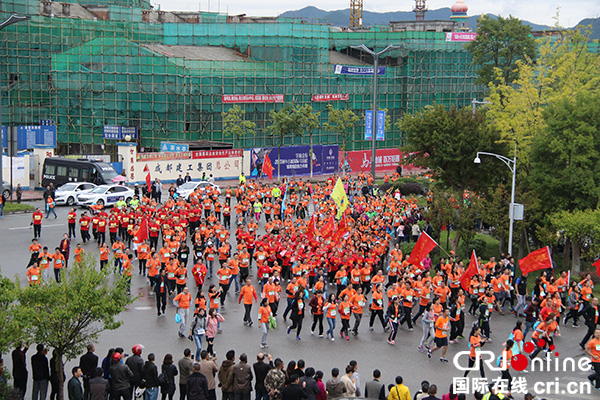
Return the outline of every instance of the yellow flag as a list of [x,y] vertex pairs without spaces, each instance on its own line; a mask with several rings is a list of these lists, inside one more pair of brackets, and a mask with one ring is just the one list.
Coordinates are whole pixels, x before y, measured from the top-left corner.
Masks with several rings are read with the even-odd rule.
[[338,207],[337,218],[339,218],[346,209],[348,207],[349,201],[347,196],[342,182],[339,177],[331,194],[331,198],[334,200]]

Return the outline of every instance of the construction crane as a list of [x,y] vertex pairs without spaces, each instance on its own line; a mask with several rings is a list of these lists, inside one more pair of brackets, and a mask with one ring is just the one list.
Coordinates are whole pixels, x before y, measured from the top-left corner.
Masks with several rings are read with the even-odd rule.
[[415,12],[416,20],[417,21],[424,21],[425,17],[425,14],[427,10],[426,4],[426,0],[415,0],[415,6],[413,10]]
[[350,27],[352,28],[361,27],[362,25],[363,4],[363,0],[350,0]]

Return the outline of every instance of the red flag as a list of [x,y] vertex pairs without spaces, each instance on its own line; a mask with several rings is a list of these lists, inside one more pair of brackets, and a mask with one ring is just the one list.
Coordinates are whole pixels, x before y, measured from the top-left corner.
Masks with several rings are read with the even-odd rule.
[[591,265],[596,268],[596,270],[597,274],[600,275],[600,259],[599,259]]
[[332,239],[334,243],[337,243],[344,236],[350,231],[350,227],[347,221],[346,216],[345,214],[342,214],[342,216],[337,228],[337,229],[334,233]]
[[143,240],[147,240],[149,237],[147,220],[144,219],[141,224],[140,227],[135,236],[138,243],[141,243]]
[[311,242],[314,238],[317,231],[316,222],[314,214],[313,215],[308,223],[306,235],[307,233],[307,237]]
[[335,223],[333,215],[332,214],[329,219],[323,226],[321,229],[321,236],[325,239],[329,238],[334,232],[335,228]]
[[518,262],[521,269],[523,275],[526,275],[530,272],[543,269],[553,268],[550,253],[549,247],[547,246],[532,252]]
[[438,244],[426,233],[422,232],[410,255],[408,262],[413,265],[419,265],[426,255],[430,253]]
[[273,177],[273,173],[274,169],[268,154],[265,154],[265,158],[262,167],[262,171],[260,172],[265,173],[271,180]]
[[461,287],[466,291],[468,291],[472,277],[479,274],[479,270],[475,250],[473,250],[470,262],[467,268],[460,278]]
[[147,188],[149,195],[151,191],[151,181],[150,172],[147,164],[146,164],[143,170],[143,172],[147,172],[146,179]]

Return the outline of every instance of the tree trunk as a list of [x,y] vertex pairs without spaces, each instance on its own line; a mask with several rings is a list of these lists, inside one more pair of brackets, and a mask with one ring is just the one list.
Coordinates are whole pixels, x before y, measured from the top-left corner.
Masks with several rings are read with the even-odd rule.
[[458,249],[460,241],[460,233],[457,231],[455,236],[454,239],[452,239],[451,243],[451,247],[455,254],[458,254]]
[[580,257],[580,245],[578,241],[572,241],[572,269],[573,274],[577,274],[581,272]]
[[309,156],[310,170],[310,176],[312,179],[313,175],[313,164],[312,160],[313,154],[313,136],[311,132],[310,137],[310,152]]
[[63,355],[63,351],[59,349],[55,349],[57,350],[57,356],[56,361],[58,365],[57,364],[58,384],[58,392],[57,399],[59,400],[63,400],[64,398],[64,388],[65,378],[64,380],[65,375],[64,370]]
[[[522,259],[525,255],[525,250],[527,246],[527,235],[525,230],[523,229],[521,232],[519,242],[519,249],[517,258],[518,260]],[[514,250],[513,248],[513,252],[514,254]],[[514,255],[510,255],[513,256],[514,258]]]
[[282,179],[280,177],[280,153],[281,143],[278,147],[278,180]]
[[563,254],[563,264],[562,262],[563,268],[564,268],[568,267],[570,258],[571,240],[569,239],[565,239],[564,249]]
[[499,253],[505,252],[506,248],[506,241],[507,243],[506,237],[502,236],[499,239]]

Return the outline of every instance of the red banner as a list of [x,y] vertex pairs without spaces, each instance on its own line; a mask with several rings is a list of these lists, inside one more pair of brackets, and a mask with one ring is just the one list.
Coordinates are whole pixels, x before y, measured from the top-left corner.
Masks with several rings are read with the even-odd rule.
[[417,241],[410,255],[409,259],[409,263],[416,266],[419,265],[426,255],[430,253],[438,244],[426,233],[422,232]]
[[523,275],[527,275],[529,273],[537,270],[553,268],[549,248],[548,246],[545,247],[532,252],[518,262],[521,269]]
[[243,150],[226,149],[228,150],[216,150],[194,151],[181,152],[139,153],[137,155],[137,161],[156,161],[171,160],[194,159],[219,158],[242,157]]
[[215,158],[241,157],[242,158],[243,150],[205,150],[201,151],[192,151],[192,159]]
[[322,226],[321,231],[321,236],[325,239],[329,238],[334,232],[335,230],[335,224],[333,214],[326,223]]
[[284,94],[275,94],[273,95],[222,95],[222,103],[284,103]]
[[262,169],[261,173],[265,173],[271,180],[273,177],[273,171],[274,169],[268,154],[265,154],[265,157]]
[[318,102],[337,101],[342,101],[349,100],[349,94],[322,94],[318,95],[314,94],[312,96],[312,101]]
[[[395,171],[400,162],[405,154],[396,148],[392,148],[390,149],[376,149],[376,172]],[[347,172],[371,172],[371,150],[361,150],[359,151],[352,151],[346,152],[346,165],[345,167]],[[423,173],[425,169],[417,168],[411,165],[402,166],[404,172],[411,174]],[[344,160],[344,156],[343,152],[340,152],[339,160]]]
[[467,269],[460,278],[461,287],[467,292],[469,288],[472,277],[479,274],[479,270],[475,251],[473,249],[470,262]]

